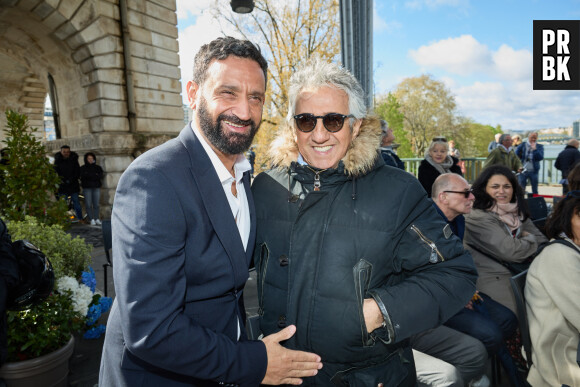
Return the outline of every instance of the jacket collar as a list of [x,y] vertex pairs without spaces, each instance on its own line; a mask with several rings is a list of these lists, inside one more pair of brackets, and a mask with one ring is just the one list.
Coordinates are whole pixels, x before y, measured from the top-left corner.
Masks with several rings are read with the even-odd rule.
[[[350,146],[345,155],[340,162],[336,170],[346,175],[353,177],[358,177],[367,173],[375,167],[381,135],[380,120],[375,116],[368,116],[363,119],[361,126],[359,135],[352,141]],[[298,158],[298,149],[295,138],[294,129],[286,123],[280,130],[278,136],[271,145],[269,152],[269,157],[275,167],[282,170],[290,168],[293,162],[296,162]]]

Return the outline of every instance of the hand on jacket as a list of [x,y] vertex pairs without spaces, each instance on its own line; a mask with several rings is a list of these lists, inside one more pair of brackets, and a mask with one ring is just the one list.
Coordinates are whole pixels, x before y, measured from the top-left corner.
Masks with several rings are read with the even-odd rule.
[[279,343],[292,337],[296,331],[295,325],[291,325],[277,333],[264,337],[263,341],[266,347],[268,361],[266,374],[261,384],[277,385],[284,384],[298,385],[302,383],[302,377],[314,376],[318,373],[318,369],[322,369],[321,357],[315,354],[306,352],[291,350],[282,347]]
[[366,327],[369,333],[382,326],[384,319],[382,314],[376,301],[372,298],[364,299],[363,310]]

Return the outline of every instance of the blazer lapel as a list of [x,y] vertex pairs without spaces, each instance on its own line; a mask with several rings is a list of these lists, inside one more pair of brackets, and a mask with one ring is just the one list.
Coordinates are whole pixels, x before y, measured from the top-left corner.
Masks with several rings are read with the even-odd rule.
[[[242,242],[225,194],[216,172],[205,150],[193,132],[190,123],[179,135],[180,139],[186,148],[189,154],[191,162],[192,177],[197,187],[201,194],[202,200],[215,232],[220,240],[236,273],[243,272],[247,272],[248,268]],[[241,279],[236,277],[236,284]],[[241,280],[245,281],[246,277]]]

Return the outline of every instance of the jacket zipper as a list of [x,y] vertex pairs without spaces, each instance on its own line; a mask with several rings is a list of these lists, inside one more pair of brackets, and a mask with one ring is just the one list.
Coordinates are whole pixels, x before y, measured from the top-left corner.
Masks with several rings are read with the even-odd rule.
[[429,260],[430,263],[436,263],[439,261],[438,258],[439,257],[441,261],[445,261],[444,257],[442,255],[437,248],[436,244],[425,236],[420,230],[419,228],[412,224],[411,228],[419,237],[419,238],[431,248],[431,252]]

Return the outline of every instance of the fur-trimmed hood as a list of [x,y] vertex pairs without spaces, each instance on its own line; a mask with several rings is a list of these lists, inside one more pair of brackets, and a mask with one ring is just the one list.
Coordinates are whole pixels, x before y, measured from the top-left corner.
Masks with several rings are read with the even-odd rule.
[[[343,162],[345,174],[349,176],[358,177],[367,173],[372,169],[378,156],[378,149],[380,144],[381,132],[380,121],[378,117],[370,115],[364,118],[362,122],[358,136],[351,142],[350,146],[345,155],[341,160]],[[273,141],[268,152],[269,157],[274,167],[280,169],[287,169],[291,163],[297,161],[299,152],[295,137],[294,130],[290,125],[286,124],[279,130],[277,138]]]

